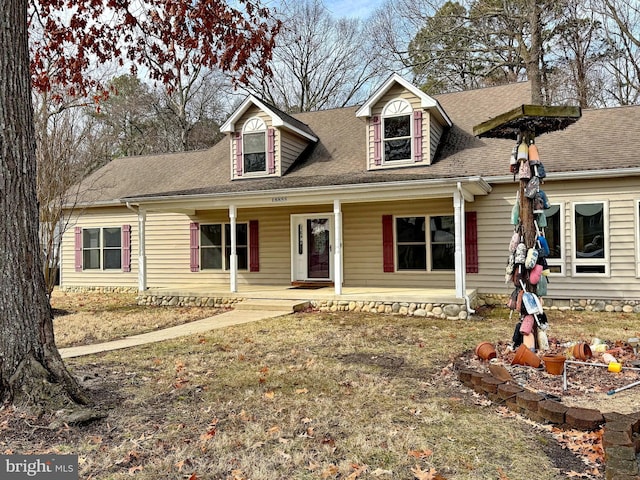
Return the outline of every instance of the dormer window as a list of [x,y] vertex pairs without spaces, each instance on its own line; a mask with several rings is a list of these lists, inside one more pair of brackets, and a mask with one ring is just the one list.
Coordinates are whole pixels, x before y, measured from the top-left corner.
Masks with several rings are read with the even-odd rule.
[[383,130],[384,162],[406,161],[410,161],[412,157],[412,134],[411,127],[413,110],[411,106],[407,101],[400,99],[396,99],[388,103],[384,108],[382,114]]
[[242,150],[243,154],[243,171],[246,173],[265,173],[267,168],[266,139],[266,135],[267,129],[265,123],[257,117],[253,117],[246,121],[243,127],[243,146]]

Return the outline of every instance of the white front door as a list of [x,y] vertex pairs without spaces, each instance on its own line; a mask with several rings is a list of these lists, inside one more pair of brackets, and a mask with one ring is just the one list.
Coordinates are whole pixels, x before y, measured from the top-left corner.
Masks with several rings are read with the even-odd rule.
[[325,214],[315,215],[292,215],[291,219],[292,257],[292,281],[332,281],[333,271],[332,261],[333,241],[332,233],[333,229],[333,216]]

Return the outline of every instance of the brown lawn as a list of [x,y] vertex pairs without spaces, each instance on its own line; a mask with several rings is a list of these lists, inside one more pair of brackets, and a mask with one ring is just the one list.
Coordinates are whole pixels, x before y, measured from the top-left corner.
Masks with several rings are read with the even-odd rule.
[[[514,329],[506,310],[484,311],[484,320],[450,321],[368,314],[302,313],[214,331],[205,335],[69,360],[67,364],[109,416],[89,425],[72,425],[53,430],[45,429],[50,418],[34,418],[10,408],[0,412],[0,447],[4,452],[21,453],[57,452],[79,454],[81,479],[265,479],[528,479],[603,478],[601,466],[576,455],[557,441],[551,430],[514,415],[459,386],[451,364],[461,352],[474,348],[481,340],[495,341],[509,339]],[[211,315],[208,309],[145,308],[134,306],[133,297],[92,295],[58,295],[53,298],[54,307],[71,313],[55,318],[55,329],[61,345],[105,340]],[[625,338],[640,331],[638,315],[549,313],[552,334],[569,338]]]

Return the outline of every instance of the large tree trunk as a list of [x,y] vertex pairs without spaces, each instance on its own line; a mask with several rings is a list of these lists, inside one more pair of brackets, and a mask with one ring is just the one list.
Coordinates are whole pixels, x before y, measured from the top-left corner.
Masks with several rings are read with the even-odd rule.
[[0,0],[0,215],[0,401],[37,406],[45,411],[87,400],[75,380],[66,369],[54,342],[52,314],[42,271],[42,255],[38,238],[38,207],[36,193],[36,169],[35,140],[30,85],[27,21],[27,0]]

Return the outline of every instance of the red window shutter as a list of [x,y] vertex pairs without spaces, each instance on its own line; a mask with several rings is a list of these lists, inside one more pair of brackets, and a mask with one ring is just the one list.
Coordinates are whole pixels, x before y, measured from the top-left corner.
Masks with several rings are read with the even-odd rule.
[[83,259],[82,228],[80,227],[75,227],[74,233],[75,247],[75,272],[82,272],[83,263]]
[[121,257],[122,271],[125,272],[131,272],[131,225],[122,225],[121,231],[122,239],[121,246],[122,244],[122,253]]
[[383,255],[383,272],[394,272],[394,258],[393,225],[393,215],[382,215],[382,225]]
[[249,249],[250,263],[249,267],[251,272],[259,272],[259,224],[258,220],[251,220],[249,223]]
[[190,225],[190,266],[191,272],[199,272],[199,223],[193,222]]
[[423,152],[422,145],[423,138],[422,129],[422,118],[423,114],[422,110],[416,110],[413,115],[414,127],[414,133],[413,138],[414,146],[413,150],[415,162],[423,162],[422,150]]
[[275,160],[275,128],[269,128],[267,132],[267,155],[268,173],[273,175],[276,171]]
[[382,145],[381,124],[381,120],[379,116],[374,116],[372,119],[373,128],[374,132],[374,159],[375,165],[382,165]]
[[240,132],[236,132],[235,136],[236,164],[236,176],[242,176],[243,170],[243,164],[242,141],[242,135]]
[[466,273],[479,273],[478,245],[477,242],[477,212],[473,211],[465,212],[465,222],[466,226],[465,233],[465,244],[466,266]]

